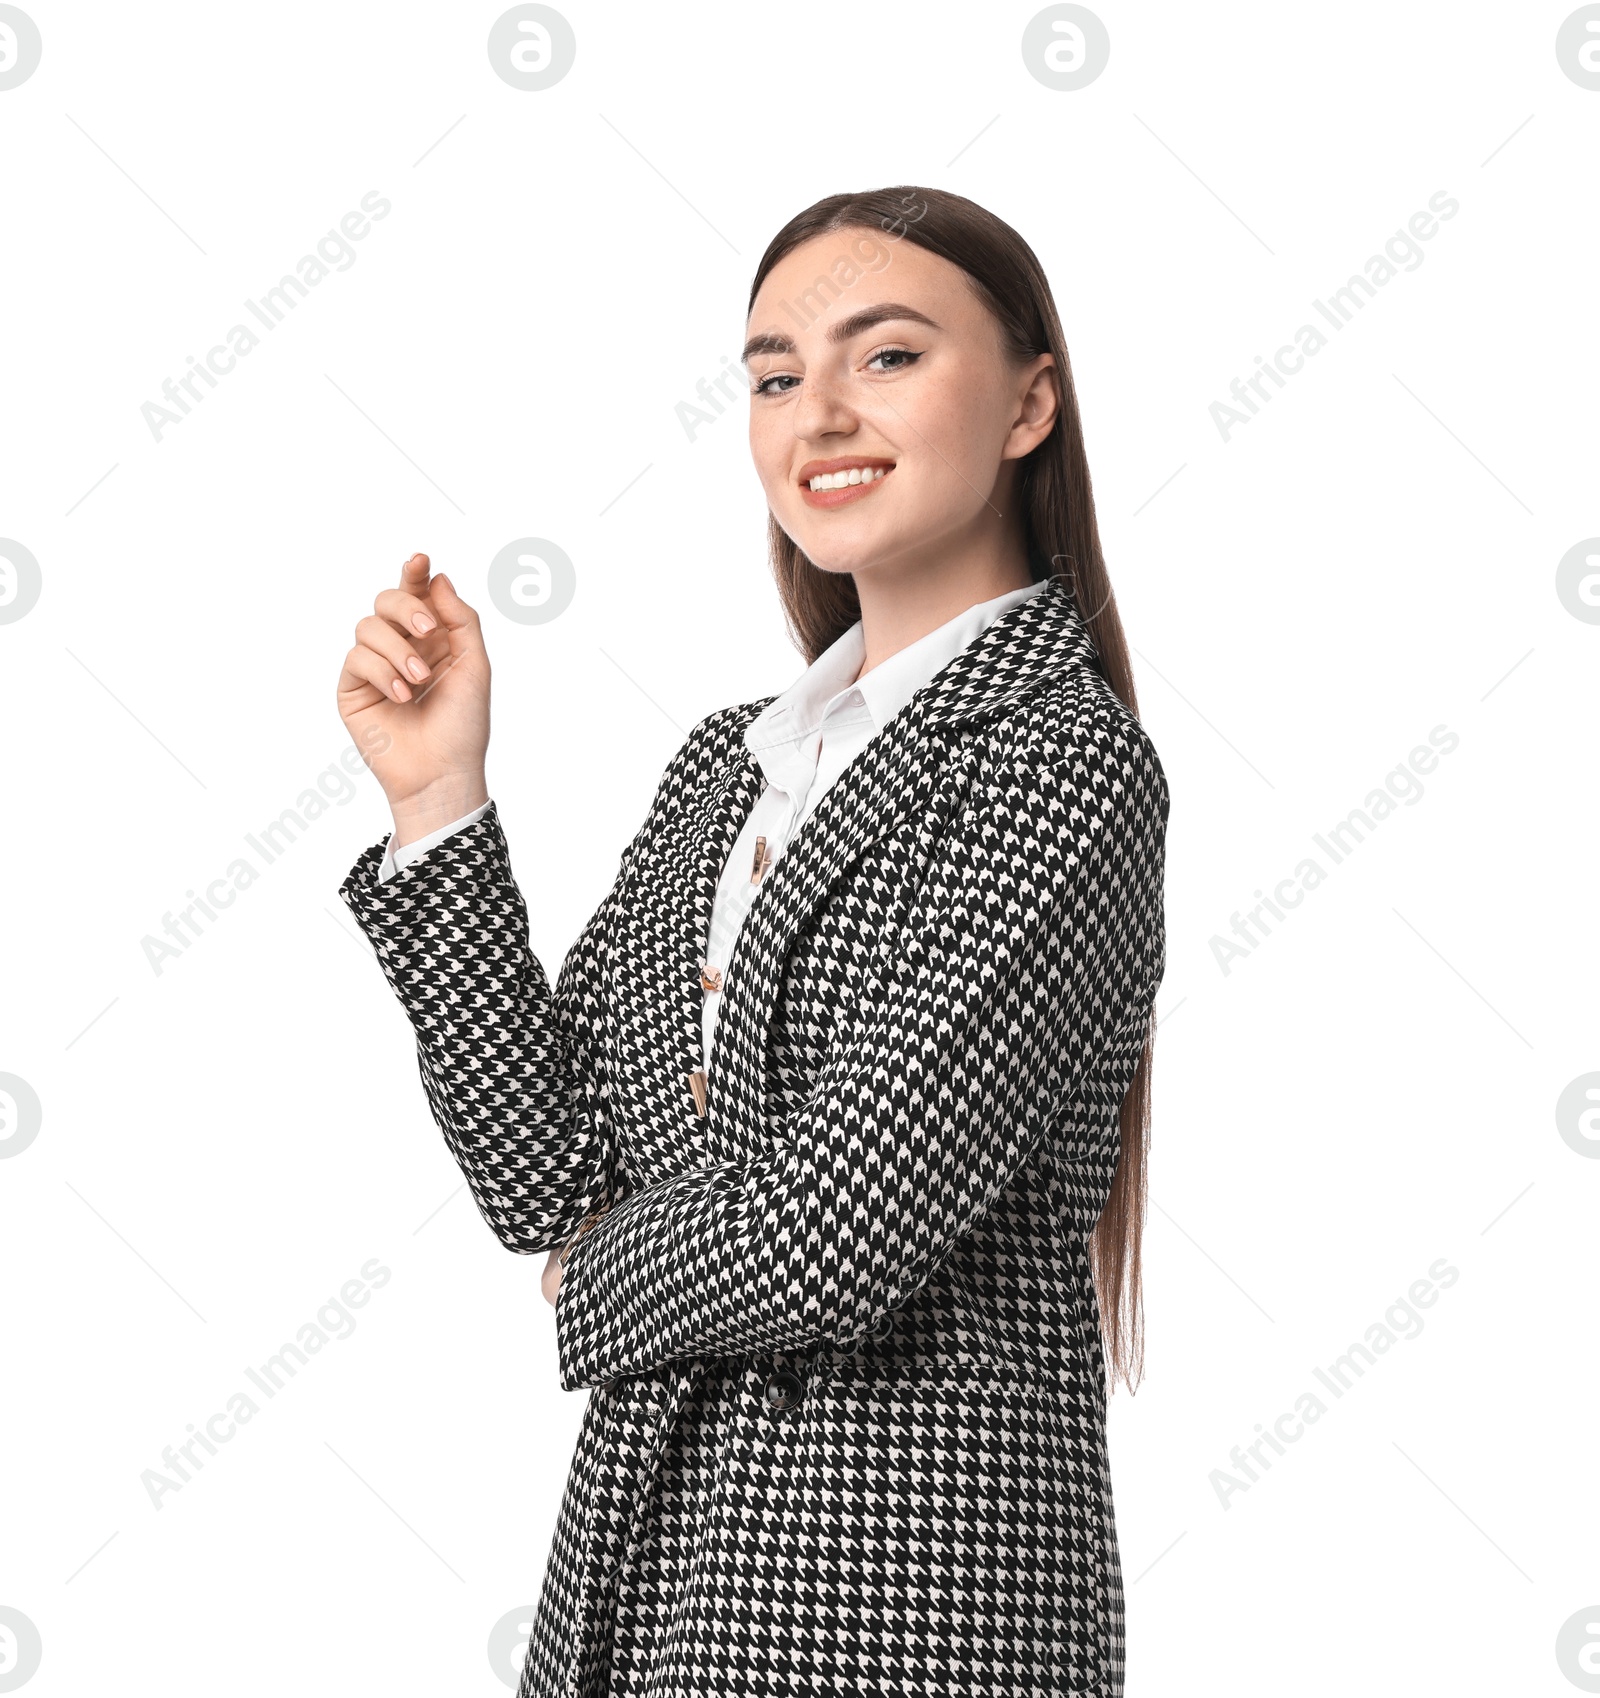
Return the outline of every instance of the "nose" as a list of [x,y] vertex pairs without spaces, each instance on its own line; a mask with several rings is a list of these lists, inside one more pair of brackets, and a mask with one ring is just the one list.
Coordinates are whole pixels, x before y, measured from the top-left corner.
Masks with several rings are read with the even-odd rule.
[[805,377],[792,418],[796,436],[803,441],[819,441],[827,437],[854,434],[859,422],[848,396],[846,383],[825,374],[813,373]]

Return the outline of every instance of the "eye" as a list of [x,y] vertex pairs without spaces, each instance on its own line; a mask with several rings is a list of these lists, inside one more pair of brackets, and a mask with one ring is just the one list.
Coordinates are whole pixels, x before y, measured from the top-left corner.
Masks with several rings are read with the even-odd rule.
[[866,363],[869,368],[881,361],[886,360],[899,362],[880,368],[886,372],[904,371],[922,357],[922,352],[895,346],[883,349],[871,357]]
[[[906,370],[923,356],[923,352],[896,346],[892,346],[878,351],[865,362],[865,369],[875,368],[884,375]],[[777,373],[752,383],[751,392],[752,397],[787,395],[801,379],[791,374]]]

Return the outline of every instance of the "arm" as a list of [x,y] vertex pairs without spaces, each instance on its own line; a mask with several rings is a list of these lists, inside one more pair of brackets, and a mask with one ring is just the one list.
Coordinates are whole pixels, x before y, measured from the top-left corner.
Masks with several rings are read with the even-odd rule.
[[1099,1051],[1132,1025],[1144,1026],[1165,964],[1162,893],[1167,786],[1149,741],[1100,701],[1076,728],[1067,753],[999,775],[989,809],[955,821],[876,984],[868,986],[851,1038],[830,1057],[783,1143],[751,1161],[696,1168],[626,1197],[572,1248],[555,1308],[563,1389],[591,1386],[688,1356],[802,1348],[825,1339],[849,1344],[926,1282],[949,1250],[1007,1187]]
[[[479,1210],[507,1249],[520,1253],[544,1252],[567,1239],[580,1220],[610,1200],[614,1178],[610,1132],[593,1041],[602,986],[601,968],[622,872],[567,954],[554,988],[529,944],[526,908],[513,875],[496,805],[490,802],[477,822],[454,831],[386,881],[378,877],[387,839],[364,851],[338,892],[373,945],[381,967],[415,1029],[419,1070],[433,1116],[468,1182]],[[667,768],[645,822],[621,864],[672,805],[697,733],[693,732]]]

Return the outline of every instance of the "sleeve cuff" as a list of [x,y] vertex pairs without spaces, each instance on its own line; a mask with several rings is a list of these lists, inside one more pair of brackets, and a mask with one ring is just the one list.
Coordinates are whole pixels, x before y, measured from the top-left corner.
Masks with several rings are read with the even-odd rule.
[[394,835],[392,830],[386,841],[383,855],[378,864],[376,878],[378,883],[386,883],[453,834],[478,822],[487,812],[490,802],[486,802],[465,815],[396,850],[393,843]]

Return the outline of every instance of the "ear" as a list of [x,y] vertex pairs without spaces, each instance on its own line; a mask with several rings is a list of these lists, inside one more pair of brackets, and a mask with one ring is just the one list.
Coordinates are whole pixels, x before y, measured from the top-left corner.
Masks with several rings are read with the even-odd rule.
[[1003,459],[1021,459],[1049,435],[1059,411],[1060,403],[1055,362],[1052,354],[1045,351],[1019,370],[1016,415],[1002,455]]

